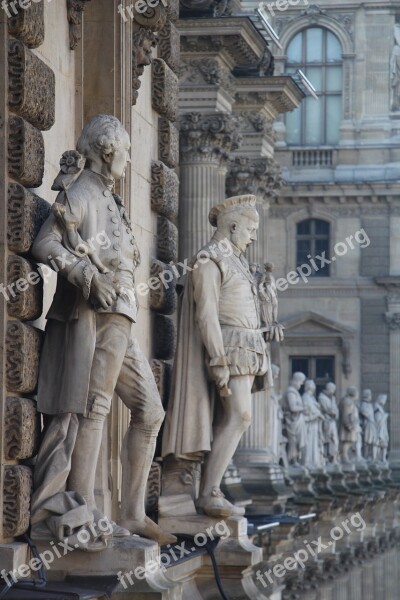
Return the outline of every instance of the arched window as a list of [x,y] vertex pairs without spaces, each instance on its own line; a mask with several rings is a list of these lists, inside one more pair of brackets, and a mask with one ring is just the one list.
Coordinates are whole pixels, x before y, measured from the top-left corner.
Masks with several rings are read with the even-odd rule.
[[[308,219],[300,222],[297,225],[296,247],[297,251],[296,261],[298,267],[304,264],[310,265],[310,260],[314,259],[318,256],[323,256],[328,260],[330,256],[330,226],[329,222],[319,219]],[[327,277],[330,275],[329,264],[324,264],[323,267],[316,270],[312,268],[311,276],[322,277]],[[319,268],[321,261],[319,260],[315,261]]]
[[319,102],[308,96],[295,111],[287,114],[286,121],[288,145],[303,145],[307,146],[336,145],[339,141],[339,130],[342,117],[342,50],[341,45],[337,37],[327,29],[319,27],[310,27],[300,32],[293,37],[287,48],[286,72],[293,73],[300,68],[315,88],[319,97]]

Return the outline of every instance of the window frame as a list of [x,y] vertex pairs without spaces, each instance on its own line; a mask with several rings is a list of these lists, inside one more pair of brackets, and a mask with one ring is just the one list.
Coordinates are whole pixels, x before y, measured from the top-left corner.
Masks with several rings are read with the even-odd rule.
[[[298,241],[310,241],[310,254],[312,259],[316,257],[316,241],[326,240],[326,251],[327,255],[326,258],[330,258],[331,238],[332,233],[331,230],[331,223],[324,219],[316,217],[308,217],[296,222],[296,268],[305,263],[299,260],[299,256]],[[331,277],[331,265],[328,264],[318,271],[313,270],[310,277],[324,278]],[[328,234],[316,234],[316,225],[317,221],[325,223],[328,225]],[[306,222],[310,222],[310,234],[299,234],[298,229],[299,225]],[[307,259],[309,263],[311,259]]]

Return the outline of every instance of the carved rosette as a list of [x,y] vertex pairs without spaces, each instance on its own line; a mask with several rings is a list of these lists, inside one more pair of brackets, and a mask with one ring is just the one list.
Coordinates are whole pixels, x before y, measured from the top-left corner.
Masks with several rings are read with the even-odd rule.
[[8,297],[7,307],[9,316],[24,321],[38,319],[42,313],[43,303],[43,280],[39,272],[38,267],[21,256],[11,255],[7,261],[7,288],[6,293]]
[[175,72],[177,71],[180,64],[180,35],[178,30],[172,23],[168,21],[164,28],[158,33],[158,56],[165,61],[170,68]]
[[154,314],[154,358],[161,360],[172,360],[175,354],[177,337],[175,322],[168,316],[158,314]]
[[42,130],[49,130],[55,122],[55,77],[52,70],[18,40],[10,40],[8,46],[8,73],[9,79],[8,104],[11,111],[23,117],[36,127]]
[[238,131],[240,126],[240,118],[225,114],[203,115],[200,113],[188,113],[181,118],[180,123],[180,149],[182,162],[198,162],[214,160],[218,162],[229,157],[229,153],[239,148],[242,137]]
[[67,15],[69,26],[70,49],[75,50],[81,38],[81,27],[83,12],[86,6],[86,2],[91,0],[67,0]]
[[160,215],[168,218],[172,221],[176,221],[178,212],[179,192],[179,180],[175,172],[167,167],[160,161],[153,161],[152,165],[151,194],[151,208]]
[[33,483],[32,473],[29,467],[17,465],[5,466],[4,470],[3,491],[3,529],[5,537],[16,537],[25,533],[29,527],[30,513],[30,500],[32,491]]
[[160,284],[156,286],[152,286],[157,289],[150,288],[150,308],[156,312],[169,315],[174,313],[177,307],[177,298],[175,282],[176,278],[172,269],[171,266],[157,260],[153,260],[151,268],[150,277],[159,280]]
[[160,360],[152,359],[150,363],[152,370],[162,402],[164,407],[166,407],[168,400],[169,390],[172,371],[171,365],[165,362]]
[[171,121],[175,121],[177,116],[178,98],[179,85],[177,76],[169,67],[163,59],[154,59],[152,64],[153,70],[152,103],[153,108],[161,115],[166,117]]
[[23,398],[15,398],[9,397],[6,401],[5,419],[4,428],[4,451],[6,460],[22,460],[27,459],[35,455],[38,447],[39,431],[39,419],[35,402],[29,399]]
[[26,394],[33,393],[36,389],[38,378],[40,352],[42,337],[42,332],[32,326],[15,321],[9,321],[7,325],[6,344],[6,384],[9,392],[20,394]]
[[175,224],[165,217],[159,216],[157,220],[157,258],[162,261],[167,263],[170,262],[176,262],[178,253],[178,230]]
[[282,186],[282,181],[281,170],[278,164],[272,159],[268,158],[252,159],[248,157],[237,157],[229,163],[229,172],[226,181],[226,191],[228,196],[233,196],[245,194],[254,194],[261,200],[266,200],[277,196],[277,192]]
[[39,187],[42,183],[44,168],[44,142],[42,133],[21,117],[11,116],[9,120],[8,155],[8,167],[9,175],[27,187]]
[[[8,30],[10,35],[21,40],[28,48],[36,48],[43,44],[45,35],[44,18],[44,4],[43,0],[36,0],[24,9],[14,2],[15,9],[8,8],[12,18],[8,18]],[[16,9],[18,15],[14,15]]]
[[42,225],[47,218],[50,212],[50,204],[41,198],[33,194],[21,185],[11,183],[8,187],[8,223],[7,227],[8,245],[9,249],[16,253],[28,253]]
[[164,117],[160,117],[158,122],[159,144],[159,157],[169,168],[175,168],[179,161],[179,133],[177,129],[169,120]]

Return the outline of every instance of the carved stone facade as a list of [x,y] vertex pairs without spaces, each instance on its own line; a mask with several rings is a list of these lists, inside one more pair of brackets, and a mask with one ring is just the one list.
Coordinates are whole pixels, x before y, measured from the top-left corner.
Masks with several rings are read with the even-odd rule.
[[8,163],[9,175],[20,182],[24,186],[36,188],[42,184],[44,169],[44,145],[43,136],[41,132],[22,118],[18,116],[13,116],[9,118]]

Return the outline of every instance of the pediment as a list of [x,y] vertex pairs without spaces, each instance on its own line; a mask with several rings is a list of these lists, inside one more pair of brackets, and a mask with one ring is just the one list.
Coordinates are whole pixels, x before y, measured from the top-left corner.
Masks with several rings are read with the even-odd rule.
[[283,324],[285,327],[285,337],[295,336],[320,337],[337,337],[344,338],[353,337],[356,331],[342,324],[311,311],[309,311],[288,319]]

